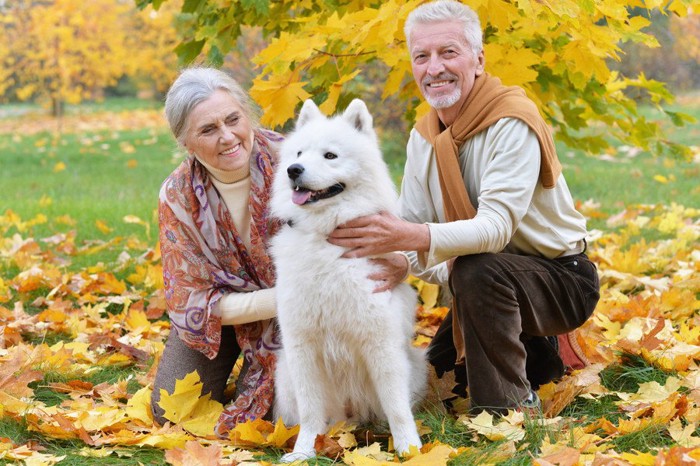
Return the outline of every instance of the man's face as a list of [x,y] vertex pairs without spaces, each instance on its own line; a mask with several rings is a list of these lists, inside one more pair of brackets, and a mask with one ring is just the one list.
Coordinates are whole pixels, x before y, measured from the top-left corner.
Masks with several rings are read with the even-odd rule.
[[430,105],[441,113],[451,114],[458,111],[472,89],[475,78],[484,72],[484,53],[475,54],[466,40],[462,25],[454,20],[436,23],[416,24],[411,32],[410,51],[413,75],[423,95]]

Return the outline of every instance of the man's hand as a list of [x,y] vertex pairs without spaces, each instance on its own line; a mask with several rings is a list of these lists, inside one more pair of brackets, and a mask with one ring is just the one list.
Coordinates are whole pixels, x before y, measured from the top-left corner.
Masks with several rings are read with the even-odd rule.
[[430,235],[428,226],[424,224],[418,224],[405,221],[396,216],[386,212],[357,218],[337,227],[331,234],[328,241],[332,244],[349,249],[343,255],[343,257],[352,258],[381,255],[391,252],[408,250],[427,251],[430,246]]
[[378,266],[380,270],[369,275],[368,278],[377,282],[377,286],[373,290],[376,293],[390,290],[402,283],[408,272],[409,265],[408,260],[403,254],[394,253],[378,258],[370,259],[371,262]]

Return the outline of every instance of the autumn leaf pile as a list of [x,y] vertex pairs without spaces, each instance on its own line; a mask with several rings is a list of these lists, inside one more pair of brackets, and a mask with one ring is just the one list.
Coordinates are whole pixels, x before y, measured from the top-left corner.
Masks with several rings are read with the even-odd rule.
[[[165,317],[159,247],[131,237],[77,243],[74,232],[34,238],[33,231],[46,217],[22,218],[10,209],[0,213],[0,421],[20,423],[30,435],[23,443],[0,435],[0,460],[50,465],[59,463],[65,457],[45,448],[45,441],[65,441],[85,458],[130,457],[140,446],[163,450],[165,461],[174,465],[271,464],[292,445],[298,428],[260,420],[238,425],[226,441],[213,436],[213,427],[223,406],[201,394],[201,383],[194,373],[179,381],[173,395],[164,394],[161,404],[171,422],[163,426],[154,425],[149,406],[155,367],[170,325]],[[632,465],[694,464],[700,461],[700,244],[700,210],[675,204],[629,206],[609,219],[606,231],[592,231],[588,252],[598,266],[603,292],[596,312],[578,333],[578,341],[592,365],[540,388],[544,416],[533,417],[515,412],[503,417],[442,414],[445,419],[467,432],[460,443],[445,441],[440,428],[419,420],[425,446],[402,461],[408,465],[445,465],[450,459],[479,454],[479,463],[498,463],[526,451],[526,456],[541,465],[607,464]],[[347,465],[381,465],[397,463],[385,430],[341,424],[317,439],[317,450]],[[421,297],[416,345],[426,345],[447,310],[437,304],[437,288],[414,281]],[[106,250],[124,251],[114,263],[97,263],[77,269],[71,266],[77,258],[91,257]],[[622,440],[650,433],[666,440],[647,449],[627,448]],[[634,384],[619,382],[634,368],[660,375],[657,379]],[[594,202],[578,206],[588,216],[602,216]],[[593,407],[605,406],[596,417]],[[537,441],[531,433],[542,433]]]

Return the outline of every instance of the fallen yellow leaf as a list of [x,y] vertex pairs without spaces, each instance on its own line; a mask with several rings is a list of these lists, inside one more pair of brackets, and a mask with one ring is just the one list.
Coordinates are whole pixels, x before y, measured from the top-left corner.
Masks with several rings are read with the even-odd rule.
[[173,395],[168,394],[166,390],[161,388],[159,406],[164,409],[164,417],[172,422],[181,426],[193,434],[203,436],[209,436],[213,434],[215,426],[223,409],[221,403],[211,399],[211,393],[201,396],[202,386],[198,373],[193,371],[180,380],[177,379]]

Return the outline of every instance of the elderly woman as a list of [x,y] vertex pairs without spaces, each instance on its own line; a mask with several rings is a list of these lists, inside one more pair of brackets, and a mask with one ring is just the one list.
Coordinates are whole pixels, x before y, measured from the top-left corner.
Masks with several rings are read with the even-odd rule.
[[212,399],[226,403],[224,391],[236,360],[242,351],[244,363],[236,384],[236,396],[219,420],[216,433],[223,435],[238,422],[265,416],[271,408],[273,397],[274,349],[280,346],[275,323],[274,270],[266,249],[268,240],[277,226],[268,217],[268,202],[280,135],[259,127],[254,117],[249,97],[229,75],[213,68],[191,68],[183,71],[167,93],[165,112],[174,138],[190,154],[162,184],[159,201],[160,240],[167,307],[171,323],[171,330],[157,370],[152,401],[154,416],[158,422],[165,422],[159,403],[161,388],[172,394],[177,380],[196,370],[203,385],[202,394],[210,393]]

